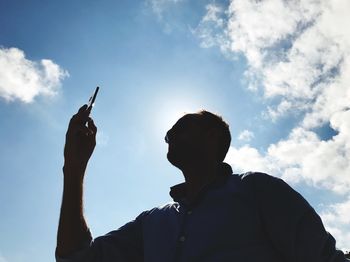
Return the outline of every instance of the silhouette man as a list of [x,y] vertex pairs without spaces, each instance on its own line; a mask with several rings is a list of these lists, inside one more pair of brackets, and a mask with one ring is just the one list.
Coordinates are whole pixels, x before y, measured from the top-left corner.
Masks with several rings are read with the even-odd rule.
[[275,262],[341,262],[348,261],[342,252],[336,249],[334,239],[324,228],[320,218],[304,198],[280,179],[261,173],[246,173],[242,175],[234,175],[230,166],[223,161],[229,148],[231,139],[229,127],[221,117],[206,111],[186,115],[179,119],[166,135],[165,140],[168,144],[168,161],[181,170],[186,182],[171,187],[170,194],[174,202],[143,212],[133,220],[120,228],[93,240],[83,214],[83,184],[85,169],[94,149],[97,129],[89,115],[89,108],[85,105],[70,119],[64,152],[64,186],[61,212],[58,230],[56,253],[56,261],[104,261],[144,261],[155,262],[196,261]]

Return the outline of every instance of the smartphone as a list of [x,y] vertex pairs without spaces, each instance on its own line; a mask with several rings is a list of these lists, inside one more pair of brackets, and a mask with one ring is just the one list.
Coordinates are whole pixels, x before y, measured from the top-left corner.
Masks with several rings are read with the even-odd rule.
[[88,105],[87,109],[91,111],[91,110],[94,105],[95,100],[98,92],[99,91],[99,87],[97,86],[93,94],[90,98],[87,104]]

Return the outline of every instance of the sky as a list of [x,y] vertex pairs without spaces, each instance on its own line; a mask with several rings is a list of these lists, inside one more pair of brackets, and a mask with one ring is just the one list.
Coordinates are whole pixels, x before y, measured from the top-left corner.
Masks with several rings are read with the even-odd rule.
[[53,261],[62,191],[63,148],[66,129],[70,118],[88,99],[96,86],[101,86],[92,115],[98,128],[97,145],[86,172],[84,196],[86,217],[94,237],[107,233],[133,219],[141,212],[171,201],[168,188],[183,181],[182,174],[166,160],[165,132],[184,114],[204,109],[220,114],[229,123],[232,135],[232,143],[225,161],[231,164],[235,173],[262,171],[283,179],[304,196],[320,215],[326,228],[337,239],[337,247],[343,250],[350,249],[350,97],[350,33],[348,29],[350,2],[346,0],[264,0],[191,1],[187,0],[101,1],[4,1],[0,2],[0,227],[0,262],[33,261]]

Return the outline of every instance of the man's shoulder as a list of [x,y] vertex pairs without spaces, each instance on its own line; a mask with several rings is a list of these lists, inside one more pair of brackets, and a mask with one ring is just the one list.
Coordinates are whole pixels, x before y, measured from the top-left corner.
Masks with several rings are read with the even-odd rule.
[[247,173],[239,174],[238,176],[241,182],[245,185],[252,188],[257,191],[262,191],[271,193],[273,193],[268,191],[274,191],[281,191],[290,192],[292,191],[296,193],[292,187],[282,179],[278,177],[270,175],[266,173],[260,172],[245,172]]
[[243,194],[254,195],[258,194],[265,191],[275,191],[275,187],[279,188],[284,186],[284,181],[278,178],[263,172],[248,172],[240,174],[232,174],[228,180],[229,188],[235,191],[235,192],[239,192]]
[[250,171],[242,174],[237,174],[236,177],[244,184],[250,186],[258,187],[261,186],[266,186],[271,184],[274,183],[274,184],[285,183],[283,180],[277,177],[261,172],[254,172]]
[[244,181],[256,179],[264,180],[275,179],[280,179],[278,178],[263,172],[256,172],[250,171],[242,174],[238,174],[241,180],[246,180]]
[[151,216],[155,216],[171,212],[178,210],[179,206],[180,205],[176,202],[169,202],[164,204],[153,208],[149,210],[144,211],[141,215],[144,217]]
[[296,210],[309,209],[311,207],[307,201],[303,198],[301,194],[296,191],[287,183],[282,179],[265,173],[259,172],[247,172],[238,176],[244,185],[250,189],[254,194],[259,202],[263,204],[266,208],[267,205],[273,206],[277,206],[283,203],[288,203],[290,209]]

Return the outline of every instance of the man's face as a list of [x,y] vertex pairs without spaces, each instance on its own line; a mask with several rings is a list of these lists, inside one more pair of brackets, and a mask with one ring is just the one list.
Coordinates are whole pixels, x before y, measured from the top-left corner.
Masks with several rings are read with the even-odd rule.
[[200,118],[199,114],[188,114],[178,120],[175,124],[167,133],[165,139],[169,146],[168,151],[167,157],[170,162],[177,167],[181,169],[187,166],[195,163],[203,159],[203,155],[205,152],[205,131],[201,125]]

